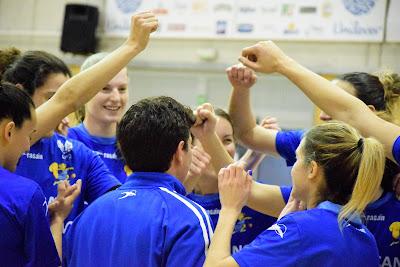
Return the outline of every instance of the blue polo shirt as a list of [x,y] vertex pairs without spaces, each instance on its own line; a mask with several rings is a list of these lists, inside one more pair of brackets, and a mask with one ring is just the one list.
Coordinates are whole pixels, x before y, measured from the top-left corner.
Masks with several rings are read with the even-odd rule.
[[117,142],[116,137],[101,137],[90,135],[90,134],[82,123],[74,127],[70,128],[68,132],[68,137],[79,141],[83,143],[101,157],[101,158],[110,170],[117,178],[121,183],[124,183],[127,177],[131,172],[129,168],[125,163],[120,152],[117,147]]
[[237,253],[232,255],[235,260],[241,267],[272,266],[305,266],[309,267],[318,266],[361,266],[365,267],[374,266],[379,266],[379,258],[377,246],[374,237],[362,223],[359,217],[347,222],[340,228],[338,222],[338,216],[341,206],[326,201],[319,204],[316,208],[308,210],[291,213],[282,218],[264,232],[250,244]]
[[276,149],[280,156],[284,158],[287,162],[287,166],[293,166],[296,161],[296,156],[295,152],[301,141],[306,131],[302,130],[294,130],[292,131],[279,131],[276,136],[275,143]]
[[0,266],[60,266],[60,262],[52,235],[50,231],[47,213],[47,207],[46,200],[38,184],[26,178],[16,175],[1,167],[0,168],[0,262]]
[[[249,208],[250,207],[244,207],[241,212],[236,223],[232,236],[231,243],[231,252],[234,253],[242,249],[246,245],[253,241],[259,234],[276,222],[277,218],[265,215]],[[186,196],[203,207],[207,212],[212,220],[214,227],[216,226],[218,221],[219,215],[221,209],[221,205],[219,197],[219,194],[200,195],[194,194],[190,194]]]
[[57,187],[59,183],[64,180],[68,180],[73,185],[77,179],[82,179],[82,186],[81,193],[74,202],[74,206],[70,214],[65,221],[65,227],[66,229],[85,207],[84,202],[91,203],[97,198],[120,184],[117,179],[113,176],[100,158],[96,154],[81,143],[77,141],[55,133],[52,137],[47,138],[43,138],[32,146],[29,152],[24,154],[20,159],[16,171],[17,174],[31,179],[38,183],[41,187],[49,203],[53,201],[57,195]]
[[64,254],[67,266],[168,266],[202,266],[212,235],[212,229],[210,220],[205,210],[185,196],[185,190],[182,184],[177,178],[165,173],[156,173],[134,172],[121,187],[99,198],[78,217],[67,233],[65,242],[66,250]]

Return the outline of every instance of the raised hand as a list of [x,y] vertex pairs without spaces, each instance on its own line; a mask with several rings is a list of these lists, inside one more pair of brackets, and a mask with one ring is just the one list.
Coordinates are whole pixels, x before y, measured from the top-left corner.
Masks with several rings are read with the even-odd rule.
[[263,41],[251,46],[243,49],[242,54],[239,60],[242,64],[258,72],[268,73],[279,72],[280,66],[282,66],[286,61],[290,59],[282,50],[271,41]]
[[217,120],[217,118],[214,112],[214,110],[211,104],[207,103],[201,105],[196,109],[194,113],[196,117],[196,121],[194,125],[192,126],[191,131],[195,137],[199,139],[200,141],[209,136],[213,134],[214,134]]
[[70,185],[68,181],[64,181],[58,184],[58,193],[56,198],[53,202],[49,204],[48,208],[50,213],[51,221],[64,221],[69,214],[73,206],[73,203],[80,193],[81,191],[82,182],[79,178],[74,185]]
[[62,135],[67,136],[68,132],[69,127],[70,129],[69,119],[68,117],[64,117],[66,118],[62,119],[61,123],[57,126],[56,131],[57,132]]
[[219,171],[218,178],[218,185],[220,197],[221,204],[222,208],[227,209],[233,210],[236,212],[240,212],[243,207],[247,202],[250,193],[252,181],[252,177],[248,173],[244,171],[243,167],[238,165],[234,163],[225,168],[223,168]]
[[193,191],[199,180],[199,179],[210,164],[211,158],[208,153],[206,153],[203,149],[198,146],[194,146],[192,150],[192,161],[186,178],[183,182],[184,185],[187,193],[189,193]]
[[275,117],[267,116],[260,122],[260,126],[261,126],[266,129],[270,129],[274,130],[281,131],[281,129],[278,124],[278,120]]
[[158,29],[158,20],[153,12],[142,12],[132,16],[131,21],[131,27],[129,36],[126,42],[127,44],[131,44],[141,51],[145,49],[148,43],[150,34]]
[[246,67],[242,64],[236,64],[226,69],[226,72],[229,80],[233,88],[238,89],[248,89],[252,87],[256,82],[257,81],[257,77],[254,71]]

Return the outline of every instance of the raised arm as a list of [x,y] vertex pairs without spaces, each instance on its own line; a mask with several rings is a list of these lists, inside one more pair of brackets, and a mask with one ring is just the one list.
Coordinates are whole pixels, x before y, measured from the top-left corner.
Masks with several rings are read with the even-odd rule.
[[99,91],[123,68],[128,64],[131,59],[145,49],[149,40],[149,35],[157,29],[158,23],[157,19],[152,12],[143,12],[131,17],[131,30],[128,38],[123,44],[108,56],[101,61],[90,68],[78,74],[64,83],[53,97],[48,101],[37,109],[37,130],[32,137],[32,144],[52,130],[55,129],[63,118],[83,105],[87,102]]
[[265,73],[270,73],[277,72],[285,76],[289,79],[299,88],[320,108],[335,119],[343,121],[348,123],[359,130],[363,136],[372,136],[378,139],[385,146],[386,156],[393,160],[392,148],[395,141],[400,134],[400,127],[381,119],[374,114],[362,101],[340,89],[335,85],[324,78],[302,66],[298,63],[289,57],[278,47],[271,41],[260,42],[253,46],[243,49],[242,55],[239,59],[242,63],[253,70]]
[[[223,168],[234,162],[233,159],[229,156],[215,132],[216,118],[211,105],[207,103],[198,107],[196,111],[196,122],[191,130],[195,137],[199,139],[204,149],[211,157],[211,163],[217,173]],[[266,185],[253,181],[251,187],[251,193],[248,199],[247,205],[251,208],[262,213],[272,216],[277,217],[285,206],[285,202],[281,192],[280,187],[272,185]]]
[[233,122],[235,134],[239,142],[243,143],[245,146],[257,151],[277,156],[279,156],[275,146],[275,141],[277,130],[273,129],[266,129],[256,124],[256,121],[251,109],[250,98],[250,89],[255,83],[257,78],[254,72],[240,64],[232,66],[226,70],[227,72],[228,78],[233,88],[230,99],[229,112]]
[[[266,156],[266,154],[261,152],[255,151],[251,149],[248,149],[245,153],[240,159],[239,161],[243,162],[243,163],[245,170],[255,170]],[[268,116],[266,116],[261,122],[260,124],[263,128],[268,129],[279,131],[281,130],[278,124],[278,122],[276,118]]]

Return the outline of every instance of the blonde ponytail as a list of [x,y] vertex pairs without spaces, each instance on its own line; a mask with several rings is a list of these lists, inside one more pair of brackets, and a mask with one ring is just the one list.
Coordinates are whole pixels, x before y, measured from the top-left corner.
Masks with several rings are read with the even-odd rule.
[[14,47],[10,47],[3,50],[0,50],[0,78],[5,71],[16,59],[20,57],[21,53],[21,51]]
[[362,154],[358,170],[358,173],[350,200],[343,206],[338,218],[339,222],[352,217],[355,214],[361,214],[369,203],[377,197],[384,171],[385,161],[385,155],[383,145],[373,138],[363,138],[359,140],[360,152]]
[[383,71],[378,74],[379,79],[383,86],[384,90],[385,110],[377,113],[381,118],[396,124],[399,125],[400,123],[400,76],[392,71]]

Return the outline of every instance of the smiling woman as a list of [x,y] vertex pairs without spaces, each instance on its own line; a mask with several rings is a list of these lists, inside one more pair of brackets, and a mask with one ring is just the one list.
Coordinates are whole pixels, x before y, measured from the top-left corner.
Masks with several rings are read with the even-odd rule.
[[[107,166],[119,180],[123,183],[130,172],[117,148],[116,136],[116,128],[117,124],[123,116],[129,96],[128,85],[128,80],[127,69],[124,68],[98,93],[85,105],[83,113],[81,109],[80,114],[82,123],[75,127],[69,129],[68,137],[76,139],[82,142],[91,149],[100,155]],[[81,68],[82,71],[89,68],[108,55],[108,53],[99,53],[89,57],[83,64]]]

